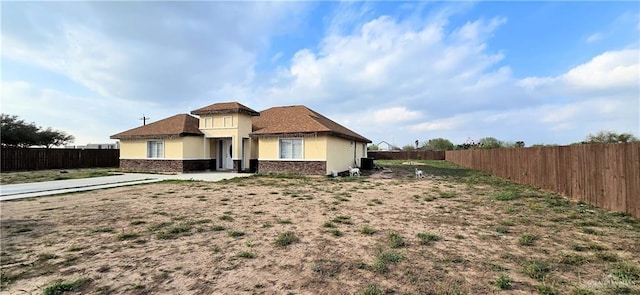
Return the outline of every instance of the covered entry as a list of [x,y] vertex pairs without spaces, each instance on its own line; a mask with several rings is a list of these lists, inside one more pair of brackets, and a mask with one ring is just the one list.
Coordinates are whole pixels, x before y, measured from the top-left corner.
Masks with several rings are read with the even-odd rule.
[[248,169],[249,162],[247,160],[250,155],[250,138],[240,138],[239,142],[233,137],[208,137],[205,141],[205,157],[211,159],[210,170],[235,171],[244,171]]
[[219,137],[214,138],[206,138],[205,143],[205,156],[211,160],[210,170],[233,170],[234,168],[233,158],[234,154],[234,146],[232,137]]

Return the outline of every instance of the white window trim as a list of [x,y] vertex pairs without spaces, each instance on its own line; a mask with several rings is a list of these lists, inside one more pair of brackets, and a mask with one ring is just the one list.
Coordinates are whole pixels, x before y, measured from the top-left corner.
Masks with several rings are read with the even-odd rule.
[[[161,139],[151,139],[146,141],[146,147],[145,145],[146,155],[146,159],[164,159],[165,157],[165,150],[166,144],[165,146],[165,141]],[[149,152],[149,144],[152,142],[160,142],[162,145],[162,154],[157,157],[151,157],[151,156]]]
[[[287,138],[278,138],[278,147],[277,151],[278,155],[277,154],[277,159],[283,161],[299,161],[304,160],[304,147],[305,143],[303,137],[289,137]],[[290,158],[292,159],[286,158],[281,158],[281,148],[280,143],[281,145],[281,140],[301,140],[301,158]]]
[[[235,127],[233,121],[233,116],[231,115],[229,116],[222,116],[222,128],[233,128]],[[230,126],[226,126],[225,123],[227,118],[229,118],[230,122]]]
[[[213,117],[206,117],[204,118],[203,129],[209,129],[213,128],[213,121],[214,123]],[[207,122],[211,123],[208,126]]]

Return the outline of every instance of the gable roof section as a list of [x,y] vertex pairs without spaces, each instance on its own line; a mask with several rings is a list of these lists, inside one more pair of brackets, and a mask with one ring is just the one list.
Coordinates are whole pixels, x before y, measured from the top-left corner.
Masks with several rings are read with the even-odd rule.
[[199,130],[199,119],[187,114],[179,114],[139,127],[135,128],[110,136],[111,139],[133,139],[156,138],[166,138],[188,136],[201,136],[205,135]]
[[275,107],[260,112],[260,116],[252,118],[253,122],[253,131],[250,135],[255,137],[270,136],[281,136],[317,133],[322,133],[370,144],[370,140],[358,134],[314,111],[302,105],[293,106]]
[[233,113],[243,113],[247,114],[251,116],[259,116],[260,114],[256,111],[248,107],[237,102],[227,102],[223,103],[217,103],[197,109],[191,112],[191,114],[198,115],[214,114]]

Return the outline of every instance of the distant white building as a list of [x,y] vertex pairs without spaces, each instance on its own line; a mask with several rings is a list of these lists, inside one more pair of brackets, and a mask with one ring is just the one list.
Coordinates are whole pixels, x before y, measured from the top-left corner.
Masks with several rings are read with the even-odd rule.
[[119,142],[115,142],[117,143],[107,143],[97,144],[77,145],[69,145],[65,146],[65,148],[72,149],[119,149]]
[[380,151],[391,151],[393,149],[393,145],[390,144],[385,141],[381,141],[381,142],[377,144],[379,152]]

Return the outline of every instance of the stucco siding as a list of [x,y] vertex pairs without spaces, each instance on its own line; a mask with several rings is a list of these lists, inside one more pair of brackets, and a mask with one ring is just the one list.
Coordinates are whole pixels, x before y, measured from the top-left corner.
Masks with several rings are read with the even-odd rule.
[[207,158],[204,154],[204,137],[189,136],[187,137],[183,137],[183,159],[200,159]]
[[139,159],[147,157],[147,140],[120,140],[120,158],[134,158]]
[[[358,149],[362,149],[359,143],[349,140],[335,137],[329,137],[327,145],[328,143],[327,174],[331,174],[332,170],[338,172],[347,170],[349,166],[358,166],[360,158],[358,156]],[[363,155],[360,150],[360,155]],[[354,164],[354,157],[356,162]],[[354,154],[354,149],[355,151],[355,157]]]
[[238,131],[237,132],[238,136],[242,138],[248,138],[250,133],[252,132],[252,119],[250,115],[244,114],[234,114],[235,118],[237,118],[237,124],[234,126],[237,126]]
[[251,141],[251,145],[250,158],[253,159],[258,159],[259,155],[259,140],[257,139],[252,138],[250,141]]
[[[291,159],[294,160],[321,161],[325,160],[327,153],[327,136],[321,136],[317,137],[313,136],[303,137],[303,159]],[[262,160],[279,160],[279,140],[282,138],[270,137],[265,138],[260,138],[258,145],[258,158]],[[287,137],[283,137],[282,139],[289,138]]]
[[259,146],[258,158],[261,159],[275,160],[279,158],[278,151],[278,138],[274,137],[270,137],[268,138],[260,138],[258,146]]
[[311,136],[307,137],[304,137],[304,160],[318,160],[325,161],[327,154],[327,136]]
[[167,159],[183,159],[183,145],[182,138],[178,138],[176,139],[166,139],[162,142],[164,142],[164,158]]

